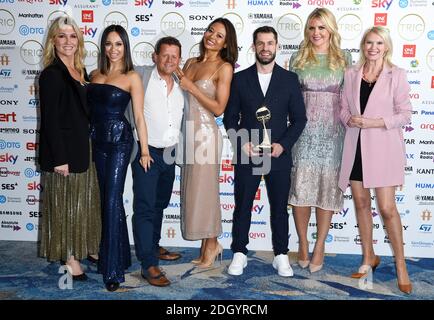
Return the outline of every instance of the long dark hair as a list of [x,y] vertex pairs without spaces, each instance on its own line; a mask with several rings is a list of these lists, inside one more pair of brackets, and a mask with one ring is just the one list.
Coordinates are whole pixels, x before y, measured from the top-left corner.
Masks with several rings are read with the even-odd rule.
[[[235,63],[238,58],[238,54],[237,37],[235,29],[231,21],[226,18],[220,17],[211,22],[208,26],[207,31],[214,23],[220,23],[224,25],[226,32],[226,37],[225,41],[226,45],[226,48],[222,48],[219,53],[220,57],[225,61],[231,64],[234,69]],[[200,43],[200,54],[197,61],[202,61],[205,56],[205,49],[203,37]]]
[[118,25],[111,25],[106,27],[101,37],[100,48],[101,51],[99,57],[98,62],[98,66],[100,73],[106,75],[110,67],[110,62],[106,55],[105,44],[107,40],[108,34],[112,32],[116,32],[122,40],[124,47],[124,68],[122,72],[125,74],[132,70],[133,70],[133,63],[131,55],[128,35],[126,31],[122,26]]

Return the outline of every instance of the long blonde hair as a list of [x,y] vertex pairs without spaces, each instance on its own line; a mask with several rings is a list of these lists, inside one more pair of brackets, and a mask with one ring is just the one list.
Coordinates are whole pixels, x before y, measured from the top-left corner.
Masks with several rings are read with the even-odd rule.
[[66,26],[71,26],[74,30],[77,36],[78,42],[78,48],[74,55],[74,66],[76,70],[80,73],[80,82],[83,83],[85,82],[85,67],[83,62],[85,54],[84,41],[82,33],[74,20],[70,16],[64,15],[55,19],[50,26],[48,32],[44,47],[43,56],[43,61],[44,67],[51,65],[56,57],[56,50],[54,44],[55,38],[58,34],[60,30]]
[[308,17],[304,30],[304,39],[301,43],[299,52],[294,61],[293,68],[296,69],[304,69],[305,65],[314,65],[319,63],[318,59],[316,58],[312,43],[309,39],[309,28],[310,22],[314,19],[319,19],[324,23],[327,30],[330,34],[328,53],[328,67],[332,70],[346,67],[346,62],[344,54],[340,48],[341,38],[338,32],[338,28],[335,17],[331,11],[325,8],[317,8],[312,11]]
[[377,35],[382,38],[385,44],[386,50],[383,58],[385,63],[391,67],[395,65],[391,61],[393,53],[393,46],[391,37],[388,29],[381,26],[375,26],[366,30],[363,35],[362,39],[360,43],[360,57],[358,63],[359,66],[363,66],[366,62],[366,58],[363,52],[363,48],[367,37],[371,32]]

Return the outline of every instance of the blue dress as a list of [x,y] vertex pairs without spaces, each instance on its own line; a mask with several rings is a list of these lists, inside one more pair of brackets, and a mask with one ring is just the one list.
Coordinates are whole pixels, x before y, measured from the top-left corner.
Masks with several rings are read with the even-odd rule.
[[131,264],[130,247],[125,212],[123,204],[123,194],[126,175],[133,144],[133,136],[131,127],[124,115],[126,109],[131,98],[130,93],[113,85],[92,83],[88,85],[87,97],[91,113],[91,133],[93,152],[100,190],[102,214],[102,232],[99,255],[98,272],[102,274],[104,283],[111,282],[124,282],[124,272]]

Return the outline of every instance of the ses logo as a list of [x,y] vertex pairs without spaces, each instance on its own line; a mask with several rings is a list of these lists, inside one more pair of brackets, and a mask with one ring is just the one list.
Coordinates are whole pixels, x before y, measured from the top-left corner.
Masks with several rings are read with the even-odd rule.
[[[138,22],[147,22],[149,21],[152,16],[153,18],[153,14],[149,14],[143,15],[144,14],[140,15],[136,15],[135,17],[135,21]],[[136,27],[135,29],[137,29]]]

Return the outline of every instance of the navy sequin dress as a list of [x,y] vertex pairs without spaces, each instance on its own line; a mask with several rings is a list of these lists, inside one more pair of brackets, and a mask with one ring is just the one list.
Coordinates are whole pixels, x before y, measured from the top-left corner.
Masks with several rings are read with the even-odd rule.
[[91,133],[93,152],[100,190],[102,214],[102,233],[99,256],[98,272],[102,274],[104,283],[113,282],[125,282],[124,272],[131,264],[130,247],[123,200],[124,185],[133,143],[132,129],[124,114],[131,97],[129,93],[115,86],[107,84],[97,84],[91,83],[88,87],[88,102],[91,112]]

